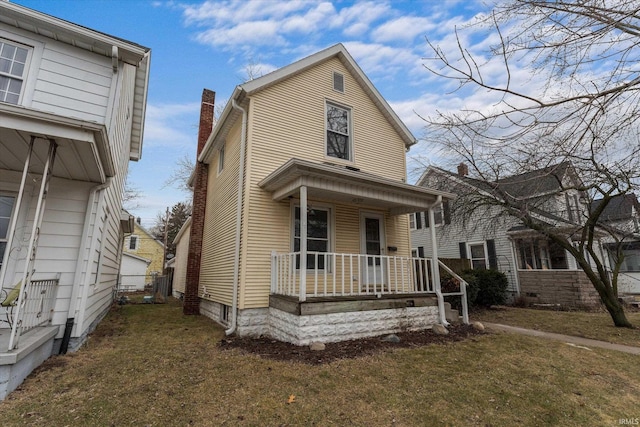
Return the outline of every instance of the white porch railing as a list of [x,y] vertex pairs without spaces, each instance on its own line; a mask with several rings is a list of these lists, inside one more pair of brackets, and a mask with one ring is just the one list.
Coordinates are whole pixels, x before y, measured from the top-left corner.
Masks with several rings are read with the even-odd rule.
[[22,299],[17,301],[15,306],[10,308],[10,314],[12,318],[11,325],[11,339],[9,345],[9,350],[17,348],[20,336],[24,333],[39,326],[47,325],[51,322],[53,313],[59,279],[40,280],[28,280],[22,295]]
[[466,282],[439,260],[439,265],[460,283],[460,290],[456,292],[441,293],[440,283],[434,280],[433,261],[426,258],[357,254],[314,252],[307,252],[307,268],[301,289],[302,273],[299,268],[300,252],[280,254],[272,252],[271,293],[296,297],[303,302],[309,297],[361,296],[370,295],[381,296],[387,294],[434,294],[442,307],[446,296],[460,296],[464,322],[469,324],[466,294]]

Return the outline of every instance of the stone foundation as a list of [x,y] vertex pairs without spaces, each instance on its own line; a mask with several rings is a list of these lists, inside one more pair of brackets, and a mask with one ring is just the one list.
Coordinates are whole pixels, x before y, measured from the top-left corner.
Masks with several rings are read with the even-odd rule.
[[577,270],[519,270],[519,276],[521,297],[528,303],[541,304],[557,304],[564,307],[593,307],[600,304],[599,296],[591,283],[583,271]]

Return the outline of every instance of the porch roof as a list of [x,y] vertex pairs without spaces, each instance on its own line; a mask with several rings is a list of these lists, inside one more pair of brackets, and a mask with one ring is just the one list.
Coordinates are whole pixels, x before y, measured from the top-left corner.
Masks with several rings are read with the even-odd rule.
[[456,198],[454,194],[423,187],[419,187],[361,171],[356,168],[316,163],[300,159],[292,158],[261,181],[258,185],[265,190],[271,192],[273,200],[280,201],[299,192],[300,187],[306,186],[310,197],[353,205],[360,205],[388,210],[393,215],[416,212],[432,208],[440,195],[444,199],[451,199]]
[[53,176],[68,179],[104,183],[107,177],[115,175],[115,168],[104,125],[65,117],[50,113],[41,112],[8,104],[2,104],[0,108],[3,118],[0,124],[0,149],[3,154],[0,158],[0,169],[21,172],[28,154],[30,141],[32,136],[36,138],[32,158],[33,172],[40,173],[44,168],[50,139],[55,141],[58,146],[53,168]]

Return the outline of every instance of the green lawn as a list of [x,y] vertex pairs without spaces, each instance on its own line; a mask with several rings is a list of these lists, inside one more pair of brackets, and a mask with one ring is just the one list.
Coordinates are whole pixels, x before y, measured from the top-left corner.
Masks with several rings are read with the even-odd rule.
[[610,316],[607,312],[599,312],[559,311],[510,307],[505,307],[499,310],[485,310],[470,314],[471,319],[488,322],[498,323],[549,332],[565,334],[575,336],[640,347],[640,311],[627,311],[626,316],[637,329],[619,328],[614,326]]
[[[52,358],[5,401],[0,404],[3,426],[232,426],[240,425],[255,426],[428,426],[432,425],[491,426],[553,426],[618,425],[618,419],[639,417],[640,367],[637,356],[598,349],[591,351],[556,342],[510,334],[487,334],[464,342],[390,351],[376,355],[316,366],[269,360],[235,351],[222,351],[217,346],[224,330],[202,316],[185,317],[175,300],[165,305],[128,305],[112,311],[85,346],[76,353]],[[291,395],[295,396],[294,403],[287,403]]]

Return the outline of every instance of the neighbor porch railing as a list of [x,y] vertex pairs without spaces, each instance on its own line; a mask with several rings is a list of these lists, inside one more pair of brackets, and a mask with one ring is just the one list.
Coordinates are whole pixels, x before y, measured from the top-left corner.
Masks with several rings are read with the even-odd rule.
[[432,267],[434,261],[426,258],[377,255],[312,252],[307,252],[307,267],[304,281],[300,268],[300,252],[279,254],[272,252],[271,293],[296,297],[301,301],[305,301],[307,297],[365,296],[369,295],[380,296],[388,294],[434,294],[438,299],[439,305],[443,306],[444,296],[460,296],[462,300],[463,320],[468,324],[468,314],[466,296],[466,282],[440,261],[439,265],[460,283],[459,292],[442,293],[440,289],[439,276]]
[[8,350],[12,350],[18,347],[20,336],[26,332],[37,327],[49,324],[52,319],[59,278],[55,279],[37,280],[28,280],[22,293],[15,305],[9,308],[9,312],[11,316],[11,337]]

